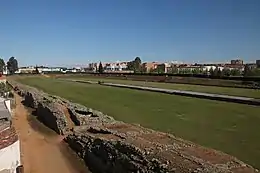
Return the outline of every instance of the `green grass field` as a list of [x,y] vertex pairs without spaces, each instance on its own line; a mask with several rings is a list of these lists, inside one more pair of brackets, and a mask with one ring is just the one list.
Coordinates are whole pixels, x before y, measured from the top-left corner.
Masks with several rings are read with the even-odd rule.
[[222,94],[237,96],[243,96],[247,97],[260,98],[260,90],[253,89],[233,88],[227,87],[207,86],[198,85],[180,84],[161,83],[157,82],[151,82],[135,81],[118,79],[100,78],[96,78],[92,76],[83,76],[85,77],[79,76],[68,76],[62,78],[73,79],[86,80],[93,81],[97,81],[101,80],[105,82],[115,83],[122,84],[129,84],[142,86],[146,86],[162,88],[170,89],[183,90],[201,92],[209,93]]
[[260,107],[254,106],[200,99],[142,91],[127,89],[110,87],[92,84],[84,84],[60,80],[51,78],[35,77],[16,79],[22,83],[33,86],[51,94],[58,95],[70,100],[101,111],[119,120],[131,123],[137,123],[147,127],[162,131],[171,133],[175,135],[202,145],[220,150],[235,156],[244,161],[260,169]]

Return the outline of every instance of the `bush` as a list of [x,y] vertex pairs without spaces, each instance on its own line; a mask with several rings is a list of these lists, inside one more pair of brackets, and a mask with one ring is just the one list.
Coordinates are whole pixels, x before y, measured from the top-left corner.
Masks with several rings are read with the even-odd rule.
[[98,84],[103,84],[105,82],[103,81],[98,81]]

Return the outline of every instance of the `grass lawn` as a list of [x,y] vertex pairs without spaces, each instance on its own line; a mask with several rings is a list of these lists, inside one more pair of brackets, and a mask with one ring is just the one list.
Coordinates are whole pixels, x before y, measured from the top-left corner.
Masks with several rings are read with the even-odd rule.
[[158,130],[171,133],[175,135],[202,145],[218,149],[235,156],[244,161],[260,169],[260,107],[231,103],[200,99],[150,92],[119,88],[110,87],[92,84],[83,84],[49,78],[37,77],[16,79],[22,83],[33,86],[51,94],[58,95],[70,100],[101,111],[119,120],[131,123],[136,123]]
[[105,82],[108,82],[122,84],[129,84],[142,86],[146,86],[162,88],[170,89],[183,90],[201,92],[209,93],[222,94],[237,96],[242,96],[256,98],[260,98],[260,90],[253,89],[235,88],[226,87],[208,86],[197,85],[181,84],[161,83],[157,82],[153,82],[135,81],[118,79],[100,78],[96,78],[92,76],[88,76],[82,77],[77,76],[71,77],[73,76],[67,76],[69,77],[64,77],[62,78],[75,79],[84,80],[97,81],[101,80]]

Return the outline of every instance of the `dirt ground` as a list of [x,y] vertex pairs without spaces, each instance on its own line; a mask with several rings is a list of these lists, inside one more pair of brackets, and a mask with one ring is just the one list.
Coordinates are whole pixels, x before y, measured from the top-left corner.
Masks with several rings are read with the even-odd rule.
[[87,173],[91,172],[85,167],[83,162],[79,160],[77,156],[68,147],[62,140],[62,136],[57,135],[57,134],[50,130],[42,124],[34,117],[30,115],[30,111],[23,106],[21,102],[21,98],[17,95],[15,95],[16,102],[16,106],[13,113],[15,114],[13,120],[13,124],[18,134],[21,144],[21,155],[22,163],[24,166],[24,172],[27,173]]

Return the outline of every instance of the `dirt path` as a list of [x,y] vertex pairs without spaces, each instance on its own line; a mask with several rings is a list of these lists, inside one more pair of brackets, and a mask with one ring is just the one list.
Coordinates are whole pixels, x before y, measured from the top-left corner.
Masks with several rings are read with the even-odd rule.
[[63,107],[63,112],[66,118],[68,124],[68,128],[71,129],[75,126],[74,122],[71,120],[70,115],[68,110],[64,105]]
[[67,146],[66,144],[62,142],[62,137],[50,130],[42,124],[34,117],[30,113],[21,103],[21,98],[17,95],[15,95],[16,103],[16,107],[14,111],[15,115],[13,119],[13,124],[18,134],[19,138],[21,142],[21,155],[22,163],[24,166],[25,173],[84,173],[89,173],[89,172],[82,162],[77,157]]

